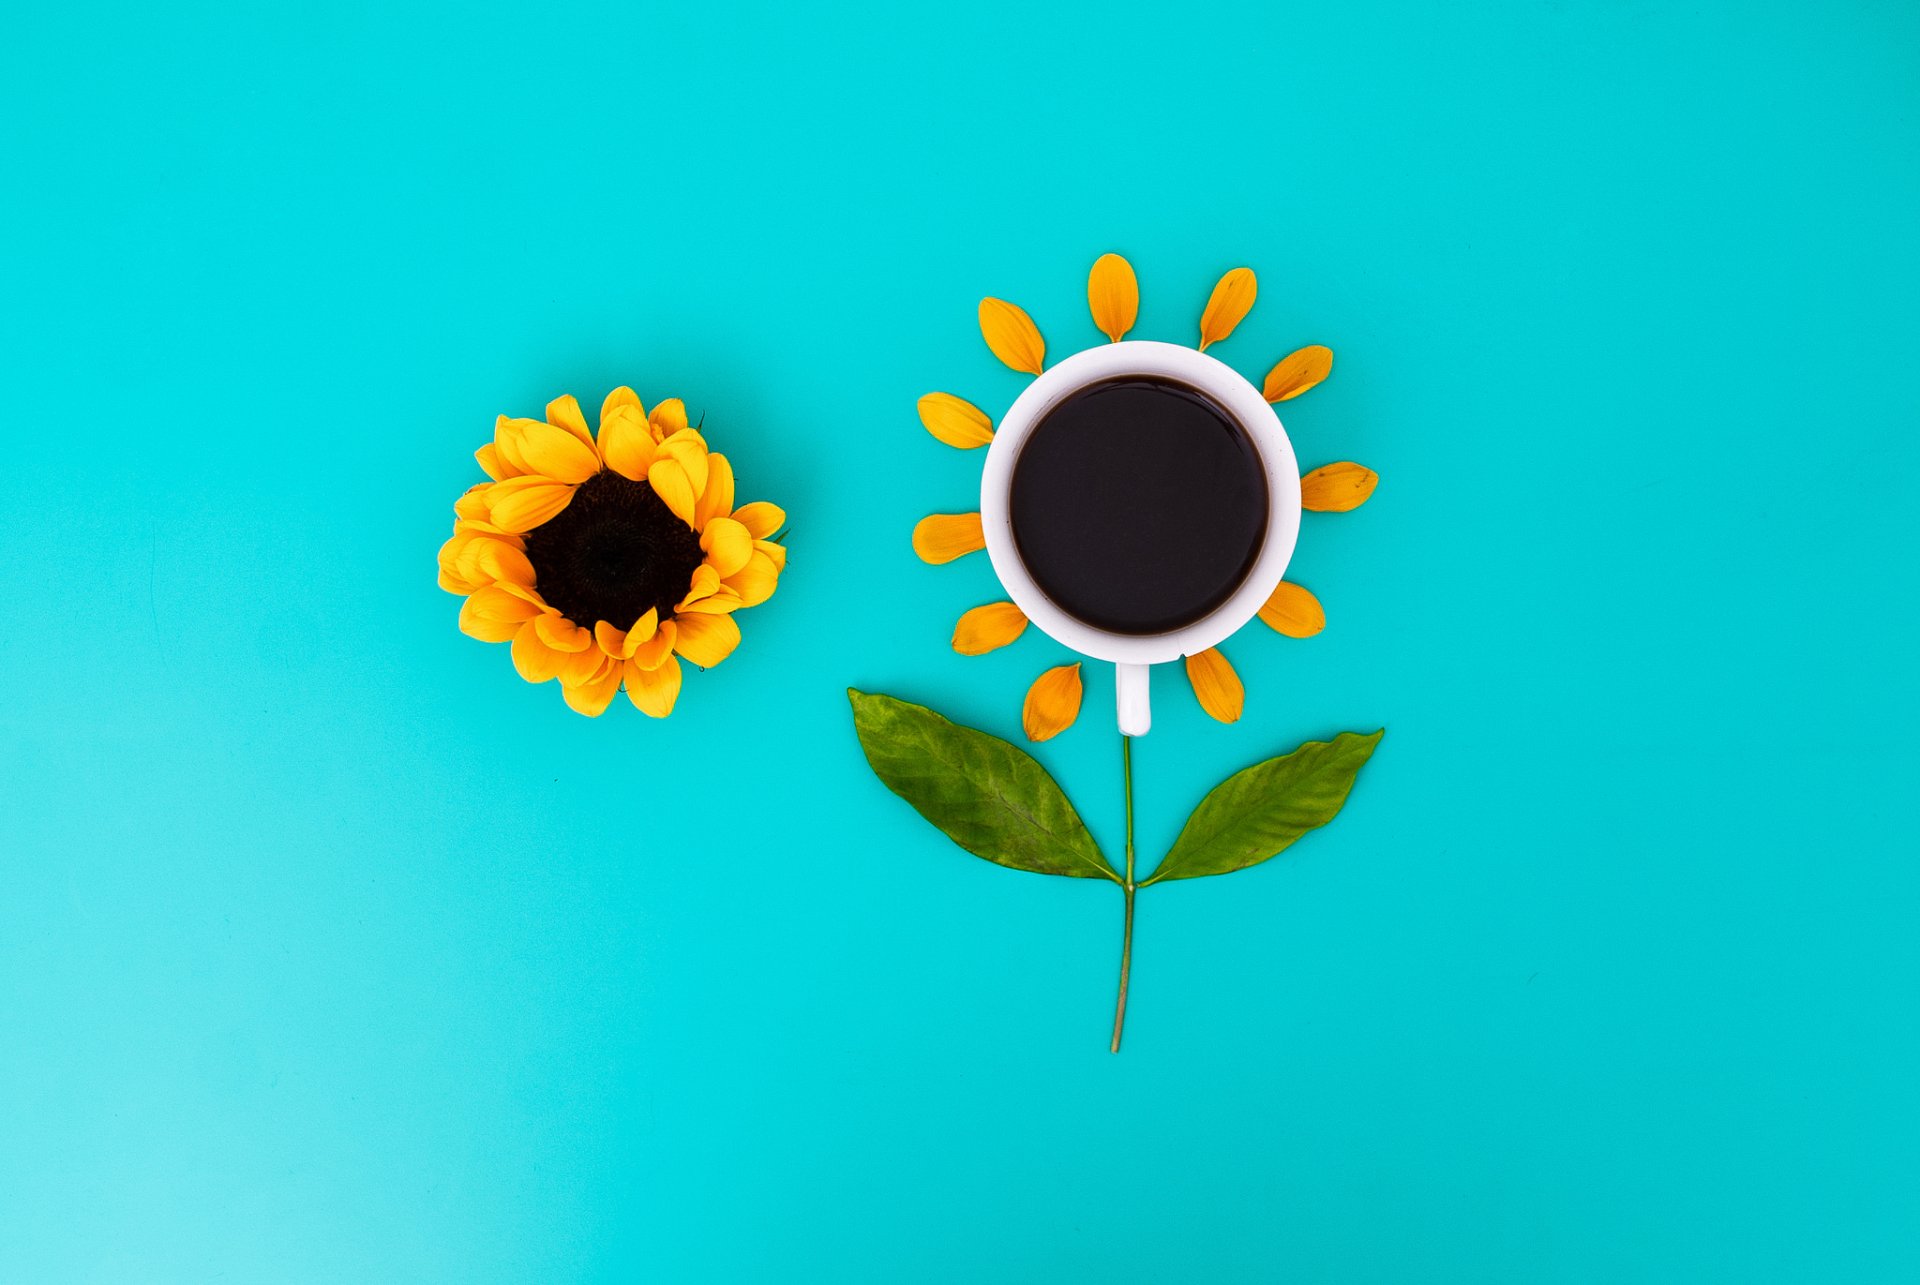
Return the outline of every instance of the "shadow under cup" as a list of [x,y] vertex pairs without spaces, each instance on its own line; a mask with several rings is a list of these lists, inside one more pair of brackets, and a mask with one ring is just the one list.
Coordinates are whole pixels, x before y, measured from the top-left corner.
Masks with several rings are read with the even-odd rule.
[[1267,536],[1270,497],[1266,475],[1253,438],[1230,412],[1206,392],[1175,380],[1149,374],[1102,379],[1070,394],[1039,417],[1014,462],[1008,494],[1008,521],[1019,557],[1038,588],[1063,611],[1088,626],[1114,634],[1148,636],[1183,630],[1218,609],[1248,579]]

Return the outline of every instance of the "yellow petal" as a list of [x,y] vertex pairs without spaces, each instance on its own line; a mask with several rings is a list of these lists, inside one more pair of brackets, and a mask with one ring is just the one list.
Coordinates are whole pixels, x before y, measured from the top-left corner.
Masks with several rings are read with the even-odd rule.
[[786,513],[778,506],[762,500],[739,507],[730,515],[744,525],[756,540],[764,540],[776,533],[786,523]]
[[550,612],[539,616],[536,622],[539,635],[547,645],[557,651],[572,654],[582,652],[593,644],[593,636],[590,631],[556,612]]
[[1186,658],[1186,671],[1196,696],[1206,713],[1218,721],[1231,724],[1241,717],[1244,705],[1244,688],[1233,668],[1218,650],[1211,648]]
[[604,620],[596,623],[592,631],[594,639],[599,648],[605,655],[619,659],[625,659],[631,653],[626,644],[627,631],[619,628]]
[[563,686],[572,686],[587,682],[602,672],[602,667],[611,661],[598,646],[591,644],[577,652],[554,651],[557,677]]
[[754,552],[752,536],[743,524],[733,518],[718,518],[710,522],[702,533],[700,543],[716,573],[723,579],[734,574],[746,565]]
[[475,591],[468,600],[467,606],[479,617],[517,625],[539,614],[540,608],[523,597],[499,586],[486,586]]
[[653,636],[645,642],[636,647],[632,656],[627,659],[644,669],[654,669],[671,660],[671,654],[677,638],[678,625],[675,619],[660,622]]
[[755,544],[756,550],[767,554],[774,564],[776,570],[784,570],[786,563],[786,550],[784,546],[764,539],[756,539]]
[[559,661],[564,654],[552,650],[538,636],[537,617],[522,624],[513,638],[511,654],[516,669],[525,681],[536,684],[547,682],[557,677]]
[[919,415],[923,424],[932,435],[945,444],[961,449],[971,449],[986,445],[993,439],[992,418],[971,403],[947,393],[933,392],[922,396],[917,403]]
[[680,398],[670,398],[658,404],[648,416],[648,422],[658,438],[662,440],[688,427],[688,419],[684,404]]
[[644,423],[645,412],[639,398],[631,387],[621,386],[609,392],[603,401],[599,419],[603,430],[610,416],[622,408],[630,407]]
[[981,300],[979,307],[979,322],[985,341],[996,357],[1014,370],[1037,375],[1043,370],[1045,346],[1039,331],[1025,311],[1012,303],[989,297]]
[[1245,317],[1254,303],[1257,291],[1256,279],[1251,269],[1241,267],[1229,271],[1217,283],[1203,312],[1200,324],[1200,350],[1204,351],[1210,344],[1225,339]]
[[564,395],[548,403],[545,412],[546,422],[562,429],[591,450],[593,445],[593,439],[577,399],[571,395]]
[[678,606],[683,607],[718,592],[721,586],[719,575],[712,567],[704,563],[695,568],[690,578],[690,588]]
[[725,586],[740,598],[742,607],[756,606],[770,598],[776,589],[779,571],[769,556],[755,548],[746,566],[725,581]]
[[455,502],[454,509],[457,519],[472,520],[487,520],[490,516],[491,494],[494,483],[483,483],[470,488]]
[[1051,739],[1073,723],[1079,712],[1083,692],[1079,663],[1050,668],[1032,684],[1025,698],[1022,717],[1023,727],[1028,738],[1036,742]]
[[695,492],[684,468],[675,460],[662,458],[654,460],[646,476],[653,489],[674,513],[691,526],[695,515]]
[[698,667],[709,668],[722,662],[737,646],[741,637],[739,628],[730,615],[676,615],[677,635],[672,649]]
[[516,429],[517,454],[529,473],[542,475],[553,480],[575,484],[583,482],[600,470],[600,460],[589,439],[586,443],[567,429],[544,423],[530,423]]
[[963,514],[935,514],[922,519],[914,529],[911,543],[915,552],[924,562],[937,565],[950,562],[964,555],[985,548],[981,517],[978,512]]
[[1331,372],[1333,355],[1329,348],[1319,345],[1309,345],[1294,352],[1273,367],[1266,377],[1263,388],[1263,396],[1270,404],[1286,401],[1307,391],[1326,379]]
[[690,614],[728,614],[746,605],[741,596],[730,587],[722,586],[713,593],[690,603],[682,603],[676,609],[678,616],[683,617]]
[[707,483],[696,506],[696,526],[702,529],[716,517],[726,517],[732,514],[735,488],[734,477],[729,460],[722,454],[710,454],[707,459],[708,469]]
[[473,584],[490,584],[505,581],[530,588],[534,585],[534,573],[531,563],[523,552],[505,539],[475,534],[465,542],[459,553],[456,564],[458,574]]
[[636,405],[617,405],[602,418],[599,439],[599,451],[608,468],[631,480],[638,481],[645,480],[657,454],[657,447]]
[[507,532],[523,533],[538,527],[563,511],[571,501],[575,487],[539,476],[514,477],[492,485],[489,497],[490,521]]
[[695,498],[704,493],[708,480],[708,453],[704,440],[692,429],[682,429],[663,441],[660,448],[664,455],[679,462],[685,470]]
[[537,613],[538,609],[520,599],[497,588],[483,587],[475,591],[463,604],[459,620],[462,631],[473,637],[489,642],[508,642],[514,637],[522,623]]
[[682,671],[677,659],[668,654],[662,663],[651,671],[630,660],[623,665],[626,689],[633,705],[651,718],[664,718],[671,714],[682,683]]
[[1325,628],[1324,610],[1316,597],[1302,586],[1283,581],[1278,584],[1258,613],[1261,620],[1281,634],[1295,638],[1310,638]]
[[547,612],[549,608],[539,593],[531,588],[518,585],[510,581],[500,581],[492,587],[532,605],[537,612]]
[[1118,342],[1133,326],[1137,318],[1139,295],[1136,275],[1130,263],[1120,255],[1108,253],[1097,259],[1089,274],[1088,293],[1091,312],[1097,327],[1114,342]]
[[660,625],[657,608],[650,607],[627,632],[622,654],[622,659],[630,658],[639,646],[652,640],[657,633]]
[[964,655],[980,655],[1010,644],[1023,633],[1028,624],[1028,618],[1012,602],[997,602],[971,609],[962,615],[957,624],[952,639],[953,650]]
[[1346,512],[1358,507],[1367,501],[1377,485],[1378,475],[1372,470],[1353,462],[1339,462],[1316,469],[1301,478],[1302,504],[1305,509],[1316,512]]
[[499,458],[508,468],[509,472],[515,475],[526,473],[528,469],[518,453],[518,438],[521,429],[528,425],[542,422],[511,418],[503,415],[497,416],[494,443]]
[[569,707],[582,714],[592,717],[604,712],[620,688],[623,668],[619,662],[603,659],[601,666],[593,675],[578,683],[563,685],[563,696]]
[[489,442],[476,451],[475,456],[482,469],[494,480],[503,480],[507,477],[517,475],[517,471],[501,457],[497,447],[494,443]]

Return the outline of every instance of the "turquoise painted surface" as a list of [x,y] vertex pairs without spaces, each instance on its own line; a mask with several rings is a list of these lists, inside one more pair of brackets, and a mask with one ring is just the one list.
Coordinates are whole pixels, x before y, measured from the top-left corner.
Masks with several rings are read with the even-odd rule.
[[[0,671],[0,1278],[21,1281],[1880,1281],[1920,1272],[1916,1222],[1913,570],[1920,16],[1907,4],[988,6],[878,15],[735,7],[47,6],[10,15],[0,66],[3,599]],[[972,309],[989,292],[1026,305],[1060,353],[1096,341],[1081,295],[1087,264],[1112,248],[1140,269],[1143,337],[1186,338],[1219,271],[1255,266],[1261,303],[1219,354],[1252,376],[1302,342],[1335,347],[1335,378],[1283,411],[1305,460],[1362,459],[1385,479],[1362,512],[1309,521],[1295,568],[1332,620],[1310,643],[1253,632],[1228,646],[1251,692],[1242,724],[1211,725],[1168,672],[1138,762],[1143,845],[1160,852],[1207,785],[1257,758],[1342,728],[1390,730],[1344,817],[1265,868],[1143,895],[1128,1051],[1105,1054],[1121,906],[1111,888],[993,869],[950,848],[864,772],[842,688],[889,690],[1010,736],[1024,685],[1060,654],[1037,637],[978,661],[945,650],[953,617],[996,593],[983,560],[927,569],[906,545],[920,514],[967,507],[977,461],[931,442],[911,406],[935,387],[1002,409],[1020,386],[979,344]],[[792,571],[726,667],[692,681],[673,721],[581,720],[456,629],[432,559],[492,417],[620,384],[687,399],[759,494],[792,511]],[[1039,750],[1107,843],[1119,838],[1118,750],[1103,676],[1078,727]]]

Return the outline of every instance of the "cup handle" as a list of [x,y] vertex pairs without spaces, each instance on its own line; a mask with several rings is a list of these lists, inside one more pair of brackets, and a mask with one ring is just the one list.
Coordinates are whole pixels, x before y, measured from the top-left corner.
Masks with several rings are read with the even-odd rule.
[[1116,668],[1116,699],[1119,729],[1126,736],[1143,736],[1149,731],[1151,723],[1150,705],[1149,666],[1140,664],[1117,663]]

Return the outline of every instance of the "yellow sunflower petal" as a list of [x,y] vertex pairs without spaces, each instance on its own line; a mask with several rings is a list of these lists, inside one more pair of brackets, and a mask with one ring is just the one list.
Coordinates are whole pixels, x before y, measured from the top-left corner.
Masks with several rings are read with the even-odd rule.
[[525,426],[542,422],[502,416],[497,416],[494,443],[499,459],[504,462],[515,476],[529,471],[519,454],[518,443],[520,432]]
[[947,563],[967,554],[984,548],[984,538],[980,513],[938,514],[928,516],[915,525],[912,537],[913,550],[924,562],[937,565]]
[[786,514],[779,506],[763,501],[757,501],[738,507],[730,516],[742,523],[756,540],[764,540],[776,533],[786,523]]
[[594,717],[604,712],[620,688],[623,671],[621,663],[603,658],[601,665],[592,675],[577,683],[563,685],[563,696],[569,707],[581,714]]
[[622,653],[622,659],[630,658],[640,645],[651,641],[658,632],[660,624],[657,608],[650,607],[627,632]]
[[554,651],[556,676],[564,687],[584,683],[595,677],[611,659],[597,646],[592,644],[577,652]]
[[700,668],[710,668],[725,660],[737,646],[741,637],[739,628],[730,615],[695,615],[676,615],[675,622],[678,627],[672,650]]
[[539,637],[536,618],[522,623],[512,640],[511,654],[516,670],[525,681],[536,684],[547,682],[557,677],[560,659],[565,655],[550,648]]
[[770,598],[776,590],[779,573],[771,558],[756,548],[746,566],[725,580],[725,587],[732,590],[740,599],[743,607],[756,606]]
[[486,520],[490,518],[491,494],[494,483],[483,483],[470,488],[455,502],[454,509],[457,519],[470,520]]
[[1014,370],[1036,375],[1043,370],[1045,347],[1041,334],[1027,313],[1017,305],[988,296],[980,301],[978,313],[980,326],[987,345],[998,359]]
[[518,597],[523,601],[532,605],[537,612],[545,612],[550,609],[540,594],[534,589],[516,584],[510,581],[499,581],[492,587],[511,596]]
[[1091,312],[1097,327],[1114,342],[1119,342],[1136,322],[1139,299],[1137,279],[1134,270],[1128,261],[1118,254],[1108,253],[1096,260],[1089,274],[1088,293]]
[[1291,399],[1309,390],[1327,378],[1331,372],[1333,357],[1331,349],[1321,345],[1309,345],[1294,352],[1275,365],[1265,378],[1262,395],[1269,403],[1277,403]]
[[1229,723],[1237,721],[1242,715],[1244,704],[1244,688],[1233,668],[1217,649],[1212,648],[1186,658],[1186,671],[1196,696],[1205,712],[1218,721]]
[[695,515],[695,492],[683,466],[677,460],[658,458],[649,468],[647,478],[653,489],[674,513],[691,526]]
[[734,574],[747,564],[754,552],[752,536],[743,524],[733,518],[717,518],[708,523],[700,538],[700,545],[717,574],[723,579]]
[[610,416],[623,407],[631,407],[644,422],[645,411],[634,389],[622,385],[609,392],[603,401],[599,418],[603,430]]
[[685,471],[696,499],[704,493],[708,480],[708,452],[704,441],[693,429],[682,429],[661,443],[660,449],[664,456],[680,463]]
[[656,668],[647,669],[632,661],[626,662],[623,669],[627,693],[634,706],[649,717],[664,718],[671,714],[682,684],[682,670],[677,660],[669,654]]
[[1378,475],[1372,470],[1353,462],[1339,462],[1316,469],[1301,478],[1302,504],[1305,509],[1316,512],[1346,512],[1358,507],[1367,501],[1377,485]]
[[549,402],[545,410],[546,423],[561,428],[587,447],[592,450],[593,439],[577,399],[571,395],[564,395]]
[[590,631],[556,612],[549,612],[538,617],[536,623],[541,640],[554,650],[571,654],[582,652],[593,644],[593,635]]
[[1258,290],[1255,275],[1250,268],[1240,267],[1227,272],[1216,285],[1204,310],[1200,324],[1200,350],[1204,351],[1210,344],[1225,339],[1245,317],[1253,305]]
[[1023,727],[1028,738],[1036,742],[1051,739],[1073,723],[1079,712],[1083,693],[1079,662],[1049,669],[1032,684],[1025,698],[1022,716]]
[[517,471],[501,457],[497,447],[494,443],[489,442],[475,452],[475,458],[483,470],[495,481],[503,480],[507,477],[517,475]]
[[658,668],[670,659],[677,638],[678,624],[676,618],[660,622],[654,635],[636,648],[628,660],[644,669]]
[[544,423],[536,423],[517,428],[517,453],[529,472],[557,481],[578,484],[600,470],[600,459],[589,439],[585,441],[566,428]]
[[971,609],[963,614],[957,623],[952,640],[953,650],[964,655],[981,655],[1012,643],[1023,633],[1029,620],[1014,603],[996,602]]
[[688,417],[683,401],[678,398],[670,398],[658,404],[648,416],[648,424],[662,440],[688,427]]
[[534,583],[534,571],[524,552],[504,539],[477,534],[465,543],[457,557],[457,570],[461,577],[475,584],[490,584],[504,580],[530,589]]
[[1315,596],[1302,586],[1284,581],[1278,584],[1258,613],[1261,620],[1279,633],[1294,638],[1306,638],[1316,635],[1324,629],[1326,623],[1324,610]]
[[683,607],[711,595],[720,589],[721,583],[717,572],[709,565],[704,563],[695,568],[690,578],[689,590],[677,606]]
[[724,585],[713,593],[690,603],[684,603],[675,608],[679,616],[729,614],[745,605],[743,598],[733,589]]
[[573,496],[575,487],[540,476],[524,476],[493,484],[489,497],[490,522],[509,532],[523,533],[538,527],[564,511]]
[[592,631],[594,639],[599,648],[605,655],[619,659],[623,659],[631,653],[626,644],[627,631],[619,628],[604,620],[596,623]]
[[764,539],[756,539],[755,544],[756,550],[767,554],[777,570],[783,571],[786,564],[786,550],[784,546]]
[[638,481],[645,480],[657,454],[658,449],[636,405],[617,405],[602,418],[599,439],[599,451],[608,468],[631,480]]
[[703,529],[716,517],[727,517],[732,514],[735,488],[733,471],[727,457],[721,454],[710,454],[707,459],[708,469],[707,484],[696,505],[696,527]]
[[921,396],[917,402],[918,412],[924,426],[939,441],[960,449],[971,449],[987,445],[993,438],[993,423],[989,416],[971,403],[947,393],[935,392]]
[[516,635],[520,625],[538,612],[537,608],[519,598],[493,587],[482,587],[467,598],[460,612],[460,628],[470,636],[489,642],[508,642]]

